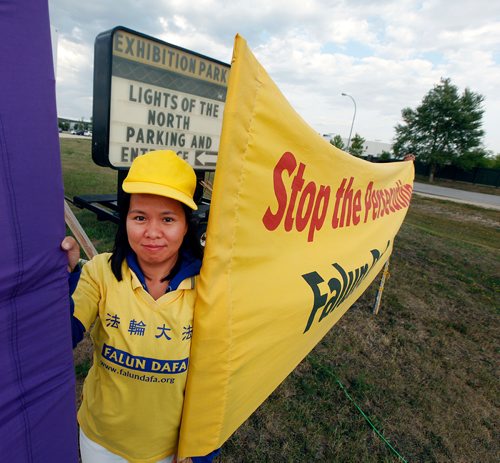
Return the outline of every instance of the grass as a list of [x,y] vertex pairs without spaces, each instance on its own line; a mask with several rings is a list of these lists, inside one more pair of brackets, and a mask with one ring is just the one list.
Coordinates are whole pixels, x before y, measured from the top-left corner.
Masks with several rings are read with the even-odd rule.
[[[497,462],[500,456],[498,376],[499,366],[500,212],[449,202],[415,196],[406,220],[396,240],[380,311],[376,317],[371,314],[378,281],[373,284],[349,311],[289,376],[227,442],[218,461],[226,463],[282,461],[355,462],[393,462],[400,461],[370,427],[337,383],[336,377],[343,383],[352,398],[408,462]],[[62,156],[66,189],[73,194],[114,192],[117,173],[93,165],[89,154],[90,142],[86,140],[62,140]],[[110,223],[97,223],[90,213],[84,226],[101,251],[109,248],[115,228]],[[75,350],[79,387],[89,363],[90,347],[88,339]],[[87,178],[93,177],[91,191],[87,190]]]
[[[60,138],[61,156],[65,196],[71,199],[75,196],[93,194],[107,194],[116,193],[117,181],[117,172],[109,168],[102,168],[93,163],[91,159],[91,139]],[[72,209],[80,223],[93,242],[96,249],[100,252],[108,251],[112,248],[116,226],[108,221],[98,222],[94,213],[72,206]]]

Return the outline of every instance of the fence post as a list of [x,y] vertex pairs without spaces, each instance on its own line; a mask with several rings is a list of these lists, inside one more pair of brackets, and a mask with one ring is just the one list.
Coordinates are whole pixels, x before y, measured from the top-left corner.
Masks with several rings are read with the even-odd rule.
[[382,294],[383,292],[386,278],[389,276],[389,258],[384,265],[378,291],[373,309],[373,314],[377,316],[381,303]]

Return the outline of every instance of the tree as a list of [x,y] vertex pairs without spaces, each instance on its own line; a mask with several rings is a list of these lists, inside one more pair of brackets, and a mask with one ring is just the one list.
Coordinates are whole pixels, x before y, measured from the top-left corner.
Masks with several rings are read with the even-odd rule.
[[413,153],[417,159],[430,165],[429,181],[433,181],[437,167],[447,164],[454,164],[467,169],[477,165],[486,154],[482,144],[482,138],[484,134],[482,128],[482,118],[484,111],[482,104],[484,97],[477,93],[472,92],[467,87],[460,96],[457,87],[448,79],[441,79],[440,83],[430,90],[416,109],[406,108],[402,110],[403,123],[395,127],[396,132],[395,141],[393,148],[396,156],[401,157],[408,153]]
[[334,146],[342,150],[343,150],[345,146],[343,141],[340,135],[336,134],[334,138],[330,140],[330,143]]
[[495,155],[494,156],[492,152],[488,160],[487,161],[487,165],[485,166],[496,169],[500,169],[500,153],[499,153]]
[[391,153],[389,151],[383,150],[380,154],[379,159],[381,160],[385,160],[387,161],[391,159]]
[[353,155],[357,157],[361,157],[364,151],[364,144],[366,140],[362,138],[357,132],[352,139],[351,142],[348,152]]

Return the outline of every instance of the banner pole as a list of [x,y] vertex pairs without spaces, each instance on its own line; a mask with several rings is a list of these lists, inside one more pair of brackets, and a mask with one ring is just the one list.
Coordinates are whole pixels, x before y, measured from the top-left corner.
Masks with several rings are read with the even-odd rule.
[[64,201],[64,211],[65,221],[68,226],[89,259],[97,255],[97,251],[82,227],[66,201]]
[[382,294],[383,292],[386,278],[389,276],[389,258],[384,265],[380,282],[375,302],[373,309],[373,314],[376,315],[378,314],[381,303]]

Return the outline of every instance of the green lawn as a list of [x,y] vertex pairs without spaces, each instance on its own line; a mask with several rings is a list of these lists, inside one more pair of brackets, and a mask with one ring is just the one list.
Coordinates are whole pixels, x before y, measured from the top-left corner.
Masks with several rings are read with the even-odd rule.
[[[91,139],[61,138],[61,156],[65,196],[71,199],[75,196],[91,194],[107,194],[116,193],[117,183],[117,171],[110,168],[105,168],[95,165],[91,158]],[[72,209],[86,232],[92,240],[96,248],[100,252],[108,251],[112,249],[116,226],[107,221],[101,222],[97,221],[95,214],[72,206]]]

